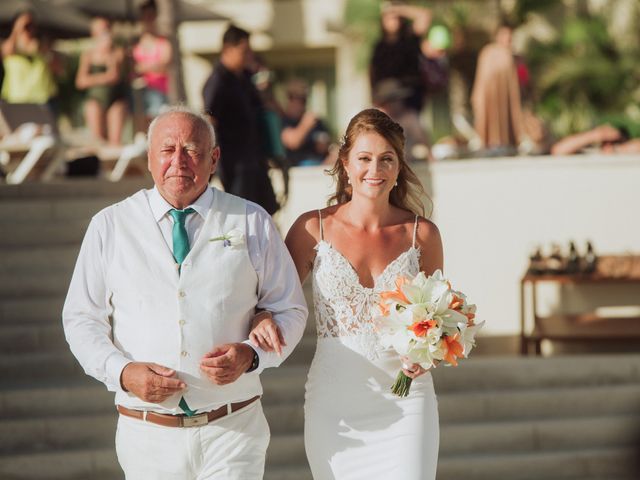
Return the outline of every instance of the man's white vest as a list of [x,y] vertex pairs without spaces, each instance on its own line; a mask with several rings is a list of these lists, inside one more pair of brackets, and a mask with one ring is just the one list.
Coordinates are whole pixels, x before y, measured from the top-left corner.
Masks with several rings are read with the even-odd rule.
[[[246,201],[214,189],[214,200],[201,230],[182,266],[180,272],[153,216],[145,194],[141,191],[114,206],[114,249],[111,264],[107,266],[106,283],[112,293],[108,299],[111,311],[114,344],[131,360],[145,362],[153,362],[176,370],[188,386],[183,394],[190,408],[196,410],[247,399],[263,392],[258,374],[244,374],[233,384],[222,386],[214,385],[199,368],[201,357],[218,345],[246,340],[257,299],[257,276],[249,257],[246,242],[240,247],[225,246],[224,241],[208,241],[236,229],[246,233]],[[149,404],[126,392],[117,391],[116,402],[132,408],[157,410],[157,405]],[[179,393],[162,402],[162,408],[179,413]]]

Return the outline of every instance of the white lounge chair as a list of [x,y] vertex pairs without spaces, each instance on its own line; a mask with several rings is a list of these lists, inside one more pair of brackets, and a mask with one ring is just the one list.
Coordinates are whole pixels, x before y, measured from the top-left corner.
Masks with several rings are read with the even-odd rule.
[[0,101],[0,158],[0,164],[5,172],[7,183],[16,184],[22,183],[31,175],[42,181],[50,181],[64,162],[62,143],[59,138],[55,121],[52,113],[45,105],[29,104],[11,104]]

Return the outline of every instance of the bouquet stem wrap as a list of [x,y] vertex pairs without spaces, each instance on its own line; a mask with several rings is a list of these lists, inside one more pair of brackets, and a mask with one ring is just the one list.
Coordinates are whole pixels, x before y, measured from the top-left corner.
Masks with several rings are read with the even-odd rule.
[[408,396],[411,387],[412,379],[406,375],[401,371],[400,371],[397,376],[395,381],[391,388],[392,393],[400,397],[404,397]]

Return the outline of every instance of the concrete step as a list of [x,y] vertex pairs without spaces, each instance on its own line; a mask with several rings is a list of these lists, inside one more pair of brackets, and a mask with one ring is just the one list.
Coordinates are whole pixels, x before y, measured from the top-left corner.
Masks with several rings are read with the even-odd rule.
[[86,376],[70,351],[61,351],[57,352],[33,353],[0,354],[0,386],[6,386],[14,384],[36,384],[45,379],[49,381],[79,379]]
[[114,412],[114,394],[107,391],[105,386],[95,380],[85,377],[74,383],[67,382],[63,383],[57,382],[52,385],[46,386],[42,385],[0,390],[0,419],[15,420],[29,418],[59,417],[74,415],[105,414]]
[[116,427],[117,414],[113,409],[112,412],[103,414],[75,415],[67,417],[48,417],[40,418],[36,417],[24,418],[16,420],[0,420],[0,452],[4,455],[17,453],[54,451],[90,447],[103,447],[113,445]]
[[125,477],[117,462],[114,446],[109,447],[96,448],[88,447],[54,452],[30,453],[17,453],[9,455],[0,456],[0,477],[4,480],[114,480],[121,480]]
[[567,451],[493,455],[481,454],[439,458],[437,480],[503,480],[534,480],[547,479],[578,480],[591,479],[606,480],[619,478],[623,479],[640,478],[634,472],[638,448],[621,447],[623,448],[608,448]]
[[9,275],[13,273],[21,271],[30,272],[55,271],[67,271],[74,266],[76,261],[79,250],[79,244],[77,245],[61,245],[47,246],[43,245],[26,247],[22,246],[18,247],[8,247],[4,249],[4,254],[0,259],[0,276]]
[[89,222],[91,218],[79,218],[77,219],[70,219],[63,222],[44,222],[38,225],[36,222],[26,223],[13,223],[9,226],[5,225],[0,229],[0,247],[17,247],[51,245],[80,245]]
[[291,434],[272,434],[271,440],[267,452],[267,468],[277,465],[282,466],[289,466],[294,465],[299,466],[303,466],[307,464],[304,446],[304,438],[302,432]]
[[264,480],[313,480],[309,466],[302,466],[298,467],[294,466],[269,466],[265,471]]
[[52,352],[69,349],[68,345],[65,339],[61,321],[53,322],[29,323],[21,325],[14,323],[6,324],[0,323],[0,351],[6,354],[12,353],[29,352]]
[[269,423],[272,435],[302,434],[304,427],[304,411],[302,402],[296,402],[275,404],[264,400],[263,405],[264,413]]
[[308,367],[311,363],[315,352],[317,340],[315,333],[306,331],[303,337],[289,357],[285,361],[285,365],[298,364],[306,365]]
[[441,423],[452,424],[486,421],[562,418],[632,414],[637,413],[640,402],[640,384],[621,385],[614,385],[560,388],[537,388],[533,385],[527,390],[456,393],[437,393],[439,414]]
[[0,276],[0,302],[6,298],[27,297],[34,297],[60,295],[65,295],[68,289],[73,270],[73,265],[69,265],[64,270],[54,271],[45,270],[41,271],[16,271],[10,274]]
[[45,296],[4,298],[0,299],[0,323],[5,324],[20,324],[50,322],[56,324],[61,323],[61,317],[64,300],[66,293],[64,294],[57,294]]
[[438,393],[505,390],[525,390],[535,386],[539,388],[567,388],[576,386],[605,385],[640,383],[640,354],[600,354],[596,355],[576,355],[545,358],[517,357],[473,357],[460,362],[459,367],[441,367],[433,370],[434,382]]
[[263,394],[264,401],[276,404],[281,403],[289,403],[298,401],[301,406],[304,399],[304,387],[307,377],[308,367],[304,365],[290,364],[286,363],[278,368],[265,370],[261,375],[264,395]]
[[611,447],[634,446],[639,439],[640,429],[640,414],[630,415],[615,415],[604,417],[583,417],[567,419],[557,418],[521,421],[501,421],[452,425],[448,424],[441,425],[441,433],[440,454],[443,459],[451,455],[474,454],[491,454],[522,453],[542,451],[559,451]]
[[139,178],[127,178],[115,183],[97,179],[68,179],[44,183],[28,182],[18,185],[0,185],[0,198],[2,202],[12,199],[26,200],[39,199],[51,199],[70,198],[78,200],[87,199],[94,199],[98,197],[110,197],[123,198],[143,188],[149,188],[153,187],[151,179]]
[[122,196],[103,196],[105,197],[64,198],[20,199],[3,199],[0,203],[0,224],[4,224],[4,228],[19,224],[32,223],[65,223],[73,220],[88,219],[107,206],[122,200]]

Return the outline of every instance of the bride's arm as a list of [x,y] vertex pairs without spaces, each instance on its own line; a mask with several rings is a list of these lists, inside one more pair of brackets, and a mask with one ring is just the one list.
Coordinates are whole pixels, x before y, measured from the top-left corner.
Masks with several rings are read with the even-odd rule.
[[420,217],[418,227],[416,239],[421,251],[420,260],[420,268],[426,275],[430,275],[437,270],[443,270],[443,245],[438,227],[432,222],[424,218]]
[[[302,284],[312,269],[315,255],[315,247],[319,238],[319,222],[317,210],[303,214],[299,217],[288,232],[285,243],[292,257]],[[274,351],[280,354],[283,345],[285,345],[283,337],[279,328],[273,320],[270,311],[261,311],[256,313],[252,322],[252,327],[249,338],[254,345],[266,351]]]
[[[420,261],[420,270],[427,275],[431,275],[434,271],[443,269],[443,249],[441,237],[438,229],[436,225],[430,221],[421,217],[419,220],[416,238],[417,243],[421,250]],[[427,371],[418,364],[412,364],[407,357],[401,357],[403,373],[409,377],[414,379],[422,375]]]
[[300,216],[294,223],[286,236],[285,243],[291,255],[300,278],[301,284],[305,281],[312,269],[316,252],[315,248],[320,238],[319,227],[319,220],[318,211],[311,211]]

